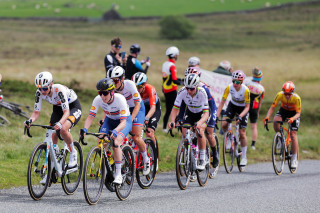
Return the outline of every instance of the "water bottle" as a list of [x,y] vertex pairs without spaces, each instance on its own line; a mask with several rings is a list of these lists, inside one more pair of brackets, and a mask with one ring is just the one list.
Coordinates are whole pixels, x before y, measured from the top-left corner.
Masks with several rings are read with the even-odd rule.
[[110,164],[111,166],[114,162],[113,156],[112,156],[110,151],[108,149],[107,154],[107,156]]
[[60,156],[60,152],[59,148],[57,144],[54,144],[53,146],[55,153],[55,154],[58,159],[58,156]]

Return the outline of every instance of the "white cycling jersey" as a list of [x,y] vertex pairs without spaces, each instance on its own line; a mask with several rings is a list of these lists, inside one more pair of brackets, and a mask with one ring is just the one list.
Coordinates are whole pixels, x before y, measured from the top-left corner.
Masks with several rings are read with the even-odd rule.
[[242,84],[241,83],[241,87],[239,91],[237,91],[234,87],[232,83],[231,82],[226,88],[223,95],[222,100],[226,100],[230,92],[231,96],[231,103],[237,106],[245,107],[245,104],[250,104],[250,91],[246,85]]
[[99,107],[101,107],[104,111],[105,112],[107,117],[114,120],[126,119],[130,114],[129,107],[123,95],[115,93],[114,95],[114,99],[112,103],[108,104],[104,102],[103,101],[100,95],[97,95],[93,101],[92,106],[90,110],[89,115],[95,117],[98,111]]
[[116,92],[122,94],[125,98],[130,108],[135,106],[134,102],[141,102],[141,100],[142,100],[134,82],[130,80],[124,80],[123,85],[124,83],[123,89],[120,91],[116,90]]
[[179,91],[176,99],[174,103],[174,107],[178,109],[180,108],[182,101],[184,101],[189,110],[193,113],[199,113],[203,111],[204,112],[209,110],[208,101],[208,97],[205,90],[201,87],[197,87],[197,91],[194,97],[190,96],[186,88],[184,87],[179,90]]
[[59,84],[53,84],[52,88],[52,95],[50,98],[47,94],[46,96],[42,95],[40,91],[38,89],[36,92],[35,96],[35,100],[34,111],[41,111],[42,101],[43,100],[45,100],[51,104],[61,106],[62,110],[63,111],[69,109],[69,104],[70,104],[76,100],[77,100],[77,96],[75,92],[67,87],[63,85]]

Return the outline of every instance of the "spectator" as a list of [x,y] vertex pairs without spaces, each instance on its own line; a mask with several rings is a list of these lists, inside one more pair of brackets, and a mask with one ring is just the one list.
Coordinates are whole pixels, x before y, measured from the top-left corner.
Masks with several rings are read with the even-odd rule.
[[218,67],[216,67],[218,68],[212,71],[219,74],[227,75],[230,75],[231,77],[233,70],[232,66],[231,68],[231,63],[229,61],[225,60],[224,60],[222,61],[221,61]]
[[[130,54],[127,59],[127,63],[126,67],[125,78],[131,80],[133,75],[138,72],[142,72],[146,74],[147,74],[148,69],[150,66],[150,60],[148,56],[147,59],[140,62],[137,58],[140,53],[141,49],[139,45],[137,44],[132,44],[130,48]],[[146,64],[146,65],[145,69],[142,68],[142,64]]]
[[188,67],[199,67],[200,65],[200,59],[199,58],[194,56],[195,57],[190,57],[188,61]]
[[121,53],[120,51],[122,47],[122,43],[119,37],[117,37],[112,40],[111,41],[111,51],[105,56],[104,63],[106,71],[106,72],[111,68],[115,67],[116,66],[121,66],[125,69],[126,62],[127,60],[125,56],[125,52]]
[[0,73],[0,85],[1,87],[2,76]]

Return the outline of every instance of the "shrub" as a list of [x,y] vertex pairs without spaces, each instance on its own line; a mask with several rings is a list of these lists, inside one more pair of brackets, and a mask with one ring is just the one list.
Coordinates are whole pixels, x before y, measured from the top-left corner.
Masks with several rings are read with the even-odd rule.
[[191,37],[194,32],[195,28],[195,24],[190,21],[190,20],[183,16],[167,16],[163,18],[162,18],[159,23],[161,29],[160,30],[160,35],[165,38],[168,39],[183,39]]

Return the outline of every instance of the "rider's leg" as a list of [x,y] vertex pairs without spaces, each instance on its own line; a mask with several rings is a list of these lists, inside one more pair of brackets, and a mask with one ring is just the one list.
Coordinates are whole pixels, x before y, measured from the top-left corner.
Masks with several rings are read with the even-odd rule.
[[153,142],[156,148],[156,140],[154,134],[154,130],[152,128],[148,128],[146,129],[150,132],[146,132],[146,136],[150,138],[151,138],[151,139]]
[[255,146],[256,140],[257,142],[258,132],[257,127],[257,123],[251,123],[250,126],[251,124],[252,136],[252,142],[251,146]]
[[246,133],[246,129],[244,128],[240,128],[242,129],[239,129],[240,136],[240,140],[242,151],[242,158],[246,158],[247,142]]
[[291,135],[292,147],[292,154],[296,154],[298,153],[299,145],[298,147],[298,142],[297,131],[291,131]]
[[[280,124],[278,123],[274,123],[274,130],[275,132],[279,132],[280,130]],[[275,115],[274,117],[274,121],[283,121],[281,116]]]

